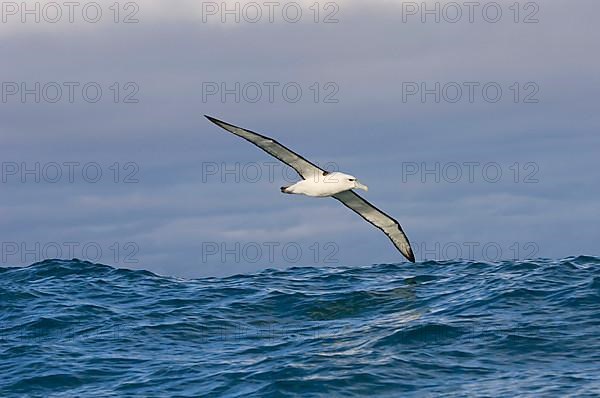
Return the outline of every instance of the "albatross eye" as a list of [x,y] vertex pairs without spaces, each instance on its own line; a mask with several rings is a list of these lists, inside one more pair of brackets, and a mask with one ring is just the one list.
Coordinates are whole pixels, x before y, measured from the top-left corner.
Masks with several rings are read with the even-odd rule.
[[350,178],[349,181],[356,181],[356,179]]

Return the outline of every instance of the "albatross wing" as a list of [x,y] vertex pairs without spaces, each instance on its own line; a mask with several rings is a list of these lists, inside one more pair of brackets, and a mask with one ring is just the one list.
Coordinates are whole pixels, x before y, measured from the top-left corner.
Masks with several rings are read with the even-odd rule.
[[273,139],[251,131],[232,125],[209,116],[205,115],[206,118],[220,127],[240,137],[245,139],[294,169],[303,179],[309,179],[319,175],[323,175],[324,171],[312,163]]
[[409,242],[400,225],[396,220],[381,211],[353,191],[349,190],[337,194],[332,196],[347,207],[357,213],[367,221],[383,231],[390,239],[399,251],[411,262],[415,262],[415,258]]

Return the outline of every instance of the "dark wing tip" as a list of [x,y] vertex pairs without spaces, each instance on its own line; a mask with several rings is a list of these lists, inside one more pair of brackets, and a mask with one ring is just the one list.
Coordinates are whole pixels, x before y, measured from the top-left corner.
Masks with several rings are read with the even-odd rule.
[[415,263],[415,257],[412,251],[412,249],[409,249],[409,252],[407,256],[406,257],[410,262]]
[[207,115],[204,115],[208,120],[218,125],[223,124],[225,123],[217,119]]
[[208,120],[220,127],[231,132],[231,129],[237,129],[246,130],[242,128],[223,121],[207,115],[204,115]]

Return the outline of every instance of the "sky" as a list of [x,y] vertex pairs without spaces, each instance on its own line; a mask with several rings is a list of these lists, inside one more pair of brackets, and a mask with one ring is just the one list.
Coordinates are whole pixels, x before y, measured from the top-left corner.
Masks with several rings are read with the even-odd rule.
[[538,2],[412,2],[390,1],[205,2],[179,1],[89,2],[2,2],[0,13],[0,172],[0,266],[26,265],[48,258],[76,258],[186,278],[227,275],[294,266],[361,265],[405,261],[386,236],[333,199],[282,195],[278,187],[292,184],[298,176],[254,146],[214,126],[202,116],[207,114],[274,138],[323,167],[350,173],[370,187],[362,196],[401,222],[419,261],[461,258],[488,261],[598,254],[600,113],[598,109],[600,57],[598,52],[600,3],[594,0]]

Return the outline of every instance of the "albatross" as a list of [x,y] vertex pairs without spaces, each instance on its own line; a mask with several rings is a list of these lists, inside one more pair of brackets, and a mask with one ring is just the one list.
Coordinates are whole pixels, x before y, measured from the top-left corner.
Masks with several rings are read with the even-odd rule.
[[339,172],[329,172],[322,169],[273,139],[240,127],[235,126],[212,117],[205,115],[208,120],[220,127],[248,141],[292,168],[297,172],[302,179],[295,184],[285,187],[281,187],[281,192],[287,194],[299,194],[314,197],[332,197],[358,214],[364,219],[385,233],[399,251],[411,262],[415,262],[415,258],[408,239],[400,225],[396,220],[374,206],[356,193],[353,189],[368,191],[368,187],[359,182],[355,176]]

